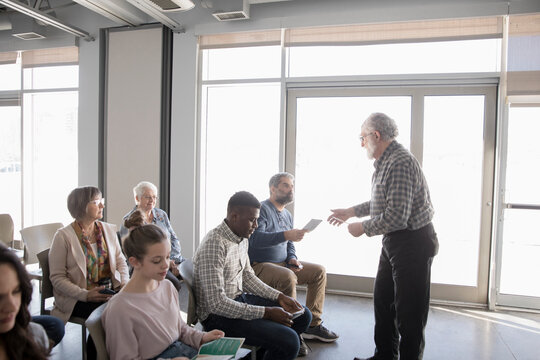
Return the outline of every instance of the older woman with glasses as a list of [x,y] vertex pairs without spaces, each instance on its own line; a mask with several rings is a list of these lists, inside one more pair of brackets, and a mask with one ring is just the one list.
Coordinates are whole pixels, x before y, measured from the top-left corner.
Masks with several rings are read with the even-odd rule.
[[[156,207],[157,200],[159,199],[157,195],[157,187],[153,184],[146,181],[142,181],[133,188],[133,193],[136,206],[128,213],[123,218],[124,221],[130,217],[133,212],[140,210],[146,218],[146,223],[152,223],[161,227],[168,236],[171,244],[170,263],[169,269],[166,278],[171,281],[178,290],[180,291],[179,272],[176,266],[185,260],[182,256],[180,242],[170,223],[169,219],[166,212]],[[126,235],[128,231],[123,225],[120,230],[122,237]]]
[[76,221],[58,230],[54,237],[49,254],[50,278],[53,285],[53,290],[55,301],[52,315],[57,316],[65,322],[72,316],[87,318],[93,310],[105,302],[129,280],[128,269],[125,258],[121,250],[117,237],[115,225],[99,221],[103,216],[103,212],[105,201],[99,189],[91,186],[75,188],[69,195],[67,201],[68,210]]

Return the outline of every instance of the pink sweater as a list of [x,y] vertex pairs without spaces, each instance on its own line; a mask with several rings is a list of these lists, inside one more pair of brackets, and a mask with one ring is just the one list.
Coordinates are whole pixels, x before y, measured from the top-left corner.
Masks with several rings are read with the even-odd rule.
[[105,330],[107,351],[111,360],[146,359],[157,356],[176,340],[177,340],[198,350],[204,333],[190,327],[181,319],[179,304],[178,293],[170,281],[161,281],[157,289],[150,293],[132,293],[121,291],[110,299],[101,317],[102,323]]

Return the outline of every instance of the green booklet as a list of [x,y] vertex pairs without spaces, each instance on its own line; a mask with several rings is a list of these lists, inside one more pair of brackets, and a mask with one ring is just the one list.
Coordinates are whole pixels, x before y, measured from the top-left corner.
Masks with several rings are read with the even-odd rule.
[[200,359],[209,360],[224,360],[231,359],[240,358],[248,354],[250,350],[244,349],[240,349],[245,339],[243,338],[238,338],[224,337],[205,344],[200,347],[199,352],[192,360]]

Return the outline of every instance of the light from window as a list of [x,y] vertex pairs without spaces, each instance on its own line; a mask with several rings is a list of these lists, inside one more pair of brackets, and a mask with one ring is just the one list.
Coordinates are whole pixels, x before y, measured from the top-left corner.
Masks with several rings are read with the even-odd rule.
[[69,88],[78,87],[78,65],[73,65],[71,66],[36,67],[30,68],[24,68],[24,89],[27,90],[48,89]]
[[203,57],[202,66],[203,71],[202,76],[203,80],[247,79],[275,78],[280,77],[281,65],[281,50],[280,46],[263,46],[259,47],[234,48],[202,50]]
[[16,90],[20,90],[21,86],[20,64],[8,64],[6,65],[0,65],[0,91]]
[[17,233],[21,226],[21,138],[20,107],[16,106],[0,106],[0,200],[0,213],[6,213],[11,215]]
[[24,213],[25,225],[55,222],[67,223],[71,220],[66,203],[67,195],[78,183],[77,121],[78,109],[78,91],[69,92],[50,92],[24,95],[24,155],[23,159],[24,167]]
[[202,118],[205,126],[206,137],[202,151],[203,166],[202,175],[202,218],[201,235],[218,225],[226,215],[227,202],[234,193],[242,190],[252,192],[260,201],[268,197],[268,180],[279,168],[280,91],[279,84],[252,84],[237,86],[211,86],[202,88],[207,95],[207,106]]
[[364,75],[409,74],[495,72],[500,71],[500,39],[414,43],[366,45],[360,46],[322,46],[290,47],[289,52],[290,67],[289,69],[289,77]]

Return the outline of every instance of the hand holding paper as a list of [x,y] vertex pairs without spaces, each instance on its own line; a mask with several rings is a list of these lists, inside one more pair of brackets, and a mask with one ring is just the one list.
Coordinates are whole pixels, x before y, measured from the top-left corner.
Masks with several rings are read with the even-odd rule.
[[296,242],[300,241],[303,239],[304,235],[307,231],[302,229],[302,230],[297,229],[294,229],[286,231],[284,233],[285,240]]

